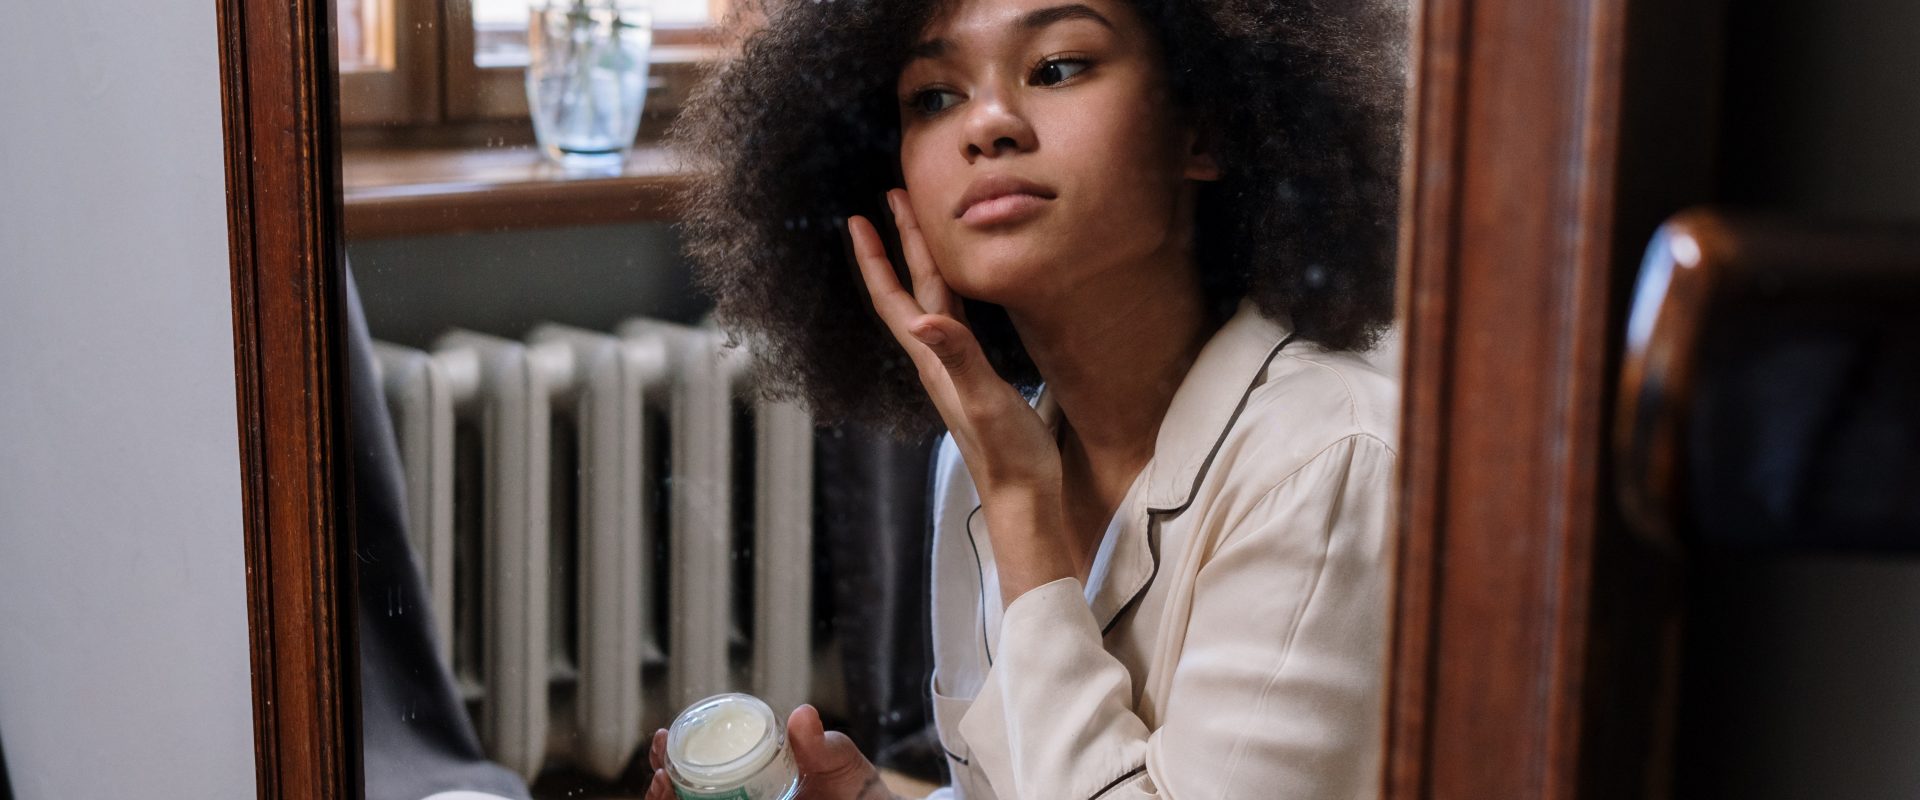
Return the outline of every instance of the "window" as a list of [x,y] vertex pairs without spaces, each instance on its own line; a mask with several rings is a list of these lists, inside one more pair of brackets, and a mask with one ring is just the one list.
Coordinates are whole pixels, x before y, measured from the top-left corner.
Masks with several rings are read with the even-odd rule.
[[[473,61],[477,67],[524,67],[527,62],[527,30],[533,0],[472,0],[472,17],[474,33]],[[654,0],[652,14],[655,27],[669,31],[684,31],[709,25],[714,16],[709,0]]]
[[715,22],[727,18],[728,0],[653,0],[655,18],[647,103],[638,147],[620,176],[578,175],[555,169],[535,145],[524,92],[530,0],[338,0],[344,223],[349,238],[369,238],[671,219],[670,198],[686,177],[655,140],[682,105],[707,64],[721,56],[723,38]]
[[[350,127],[455,124],[527,118],[524,78],[528,17],[534,0],[343,0],[337,5],[342,125]],[[725,15],[728,0],[652,0],[655,31],[648,112],[651,117],[675,112],[691,87],[699,65],[716,57],[719,38],[714,26]]]

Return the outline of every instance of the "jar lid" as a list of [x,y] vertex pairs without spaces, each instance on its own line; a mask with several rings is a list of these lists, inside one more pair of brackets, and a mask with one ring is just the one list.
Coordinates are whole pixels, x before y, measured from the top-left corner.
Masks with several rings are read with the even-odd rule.
[[722,788],[742,782],[755,775],[773,759],[784,744],[784,732],[770,707],[758,698],[742,693],[728,693],[707,698],[690,706],[675,719],[669,728],[666,748],[670,777],[698,788]]

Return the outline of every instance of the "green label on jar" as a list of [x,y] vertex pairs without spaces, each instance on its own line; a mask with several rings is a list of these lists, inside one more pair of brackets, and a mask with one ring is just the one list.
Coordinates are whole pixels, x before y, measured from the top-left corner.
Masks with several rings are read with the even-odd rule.
[[734,784],[726,788],[712,787],[691,788],[674,781],[673,788],[679,800],[793,800],[798,792],[799,777],[789,750],[782,746],[768,763],[764,764],[756,773],[728,783]]
[[676,785],[674,789],[677,796],[681,800],[755,800],[743,789],[726,790],[718,793],[697,792]]

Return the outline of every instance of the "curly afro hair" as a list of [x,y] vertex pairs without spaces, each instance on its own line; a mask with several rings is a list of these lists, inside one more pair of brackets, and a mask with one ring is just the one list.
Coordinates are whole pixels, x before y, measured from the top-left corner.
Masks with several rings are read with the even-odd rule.
[[[850,215],[886,220],[884,191],[900,185],[898,103],[893,87],[911,45],[947,0],[761,0],[767,23],[743,40],[740,52],[696,91],[671,136],[695,175],[681,228],[698,286],[714,298],[716,318],[729,332],[752,341],[764,393],[805,401],[822,422],[865,421],[907,438],[935,430],[940,421],[909,360],[870,307],[843,228]],[[1332,349],[1366,348],[1391,319],[1405,56],[1404,0],[1126,0],[1158,34],[1176,103],[1205,131],[1225,176],[1200,189],[1194,229],[1195,255],[1211,310],[1221,319],[1244,297],[1269,316],[1289,315],[1299,335]],[[1041,379],[1002,308],[969,299],[966,313],[987,356],[1003,378],[1030,393]]]

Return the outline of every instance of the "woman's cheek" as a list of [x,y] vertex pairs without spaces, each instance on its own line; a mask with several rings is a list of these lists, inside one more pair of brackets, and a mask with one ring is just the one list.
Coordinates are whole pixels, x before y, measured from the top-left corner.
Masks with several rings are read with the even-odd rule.
[[948,288],[963,295],[974,296],[969,292],[975,289],[974,266],[966,249],[958,244],[956,233],[944,218],[932,225],[923,223],[922,230],[937,271]]

